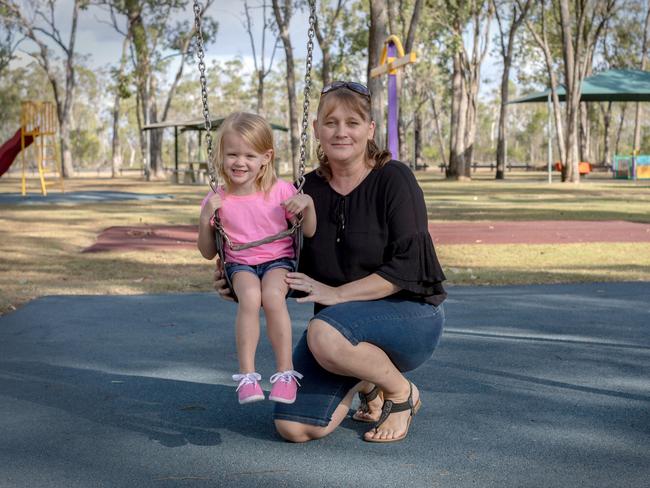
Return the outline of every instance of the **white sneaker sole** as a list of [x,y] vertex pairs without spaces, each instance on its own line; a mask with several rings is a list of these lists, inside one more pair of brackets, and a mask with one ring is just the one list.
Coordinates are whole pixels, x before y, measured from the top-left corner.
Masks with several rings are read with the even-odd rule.
[[239,404],[246,404],[264,400],[266,398],[262,395],[254,395],[256,396],[252,396],[245,398],[247,399],[239,400]]
[[295,402],[296,398],[290,399],[290,400],[282,398],[269,396],[269,400],[274,401],[280,403],[288,404],[292,404]]

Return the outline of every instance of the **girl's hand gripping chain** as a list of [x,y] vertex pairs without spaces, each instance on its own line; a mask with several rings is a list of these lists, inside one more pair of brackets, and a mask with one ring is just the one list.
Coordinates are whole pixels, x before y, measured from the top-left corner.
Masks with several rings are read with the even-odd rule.
[[221,198],[218,193],[213,193],[203,207],[201,211],[200,218],[200,222],[203,224],[208,223],[212,226],[214,226],[213,218],[216,211],[221,207],[222,203]]
[[295,217],[297,214],[302,213],[303,217],[303,232],[306,237],[311,237],[314,235],[316,228],[316,219],[313,199],[308,195],[299,193],[284,201],[282,205],[287,211]]

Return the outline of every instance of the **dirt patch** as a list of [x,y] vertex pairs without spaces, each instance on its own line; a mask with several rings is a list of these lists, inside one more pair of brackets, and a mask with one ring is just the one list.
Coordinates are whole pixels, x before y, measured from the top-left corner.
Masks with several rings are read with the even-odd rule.
[[119,226],[109,227],[100,233],[95,244],[83,250],[82,252],[95,252],[115,250],[144,250],[166,248],[187,248],[196,247],[198,227],[193,225],[185,226]]
[[[650,224],[621,221],[526,221],[522,222],[457,222],[429,223],[429,229],[434,242],[441,245],[460,244],[538,244],[600,242],[650,242]],[[166,248],[192,248],[196,246],[198,226],[189,225],[185,226],[120,226],[110,227],[100,233],[95,244],[83,250],[83,252],[94,252],[116,250],[142,250]]]
[[516,222],[472,222],[430,223],[429,228],[435,244],[544,244],[594,242],[650,242],[650,224],[621,221],[518,221]]

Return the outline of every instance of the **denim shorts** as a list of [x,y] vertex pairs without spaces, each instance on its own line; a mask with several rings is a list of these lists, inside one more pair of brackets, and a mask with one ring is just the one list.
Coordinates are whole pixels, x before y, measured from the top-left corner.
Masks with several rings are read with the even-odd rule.
[[261,279],[267,271],[276,268],[282,268],[291,271],[295,271],[297,267],[297,263],[296,260],[287,258],[282,258],[270,261],[256,265],[250,265],[238,263],[226,262],[225,265],[225,270],[231,283],[234,274],[243,271],[253,273],[260,279]]
[[[445,319],[444,307],[420,302],[387,298],[382,300],[349,302],[328,307],[321,311],[312,318],[322,320],[335,328],[355,346],[360,342],[368,342],[382,349],[401,372],[414,370],[430,358],[440,339]],[[307,332],[305,331],[293,350],[293,365],[295,370],[303,374],[296,402],[292,404],[275,403],[274,408],[274,418],[319,426],[328,426],[333,413],[344,397],[361,380],[352,377],[336,375],[323,369],[314,358],[307,345]]]

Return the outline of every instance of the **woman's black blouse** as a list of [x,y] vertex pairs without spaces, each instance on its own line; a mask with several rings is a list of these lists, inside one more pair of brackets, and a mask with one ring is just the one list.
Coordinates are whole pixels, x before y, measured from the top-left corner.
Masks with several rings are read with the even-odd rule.
[[437,258],[428,227],[427,213],[423,194],[411,170],[401,162],[391,161],[381,168],[373,169],[359,185],[346,196],[342,196],[331,187],[327,180],[313,171],[307,174],[303,190],[312,197],[316,209],[317,227],[315,235],[311,238],[305,238],[300,259],[300,271],[317,280],[331,286],[338,286],[375,273],[402,289],[393,296],[439,305],[447,296],[442,284],[445,277]]

